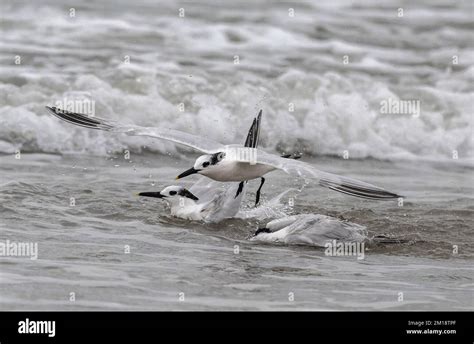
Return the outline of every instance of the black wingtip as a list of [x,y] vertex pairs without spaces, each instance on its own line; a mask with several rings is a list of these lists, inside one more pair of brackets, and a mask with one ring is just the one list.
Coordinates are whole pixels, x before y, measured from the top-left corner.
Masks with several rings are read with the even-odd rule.
[[359,185],[355,185],[349,182],[341,183],[340,184],[329,180],[320,180],[319,184],[332,190],[336,191],[356,197],[374,200],[388,200],[399,199],[401,196],[395,193],[390,192],[381,188],[369,187]]
[[280,156],[283,158],[297,160],[301,158],[302,156],[302,154],[300,153],[294,153],[292,154],[285,154]]
[[254,118],[251,126],[248,132],[248,134],[244,144],[245,147],[256,148],[257,148],[259,140],[260,125],[261,119],[262,110],[260,110],[259,114]]
[[54,115],[56,116],[56,109],[55,107],[45,106],[46,109]]

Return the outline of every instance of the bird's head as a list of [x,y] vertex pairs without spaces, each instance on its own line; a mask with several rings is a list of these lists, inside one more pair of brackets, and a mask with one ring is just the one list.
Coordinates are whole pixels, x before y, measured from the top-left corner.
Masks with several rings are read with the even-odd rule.
[[213,154],[209,154],[203,155],[197,158],[193,166],[176,177],[176,179],[180,179],[193,174],[197,173],[203,175],[207,175],[208,172],[214,169],[225,156],[225,152],[220,152]]

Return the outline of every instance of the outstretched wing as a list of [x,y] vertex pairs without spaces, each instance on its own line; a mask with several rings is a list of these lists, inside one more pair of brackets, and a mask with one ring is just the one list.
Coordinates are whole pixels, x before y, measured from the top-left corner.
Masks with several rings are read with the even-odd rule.
[[283,158],[257,150],[257,163],[267,165],[282,170],[287,173],[295,176],[310,179],[314,179],[318,181],[319,185],[339,192],[358,197],[375,200],[383,200],[403,197],[379,187],[361,181],[321,171],[310,165],[301,161]]
[[176,130],[159,128],[124,125],[115,122],[102,119],[95,117],[90,117],[86,115],[62,110],[55,107],[50,107],[46,106],[47,110],[53,115],[64,121],[75,125],[93,129],[122,133],[133,136],[147,136],[166,140],[181,144],[209,154],[216,153],[222,150],[223,145],[221,143],[202,137],[197,136]]

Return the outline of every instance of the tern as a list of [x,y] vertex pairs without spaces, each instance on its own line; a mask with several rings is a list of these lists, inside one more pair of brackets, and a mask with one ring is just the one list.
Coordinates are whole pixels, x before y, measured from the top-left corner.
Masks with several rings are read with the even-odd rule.
[[[76,125],[94,129],[98,129],[112,131],[124,132],[130,135],[135,135],[148,136],[166,139],[174,142],[183,144],[199,150],[193,142],[198,142],[199,138],[186,133],[168,129],[166,133],[162,129],[156,128],[149,128],[133,127],[133,130],[128,130],[124,127],[116,124],[114,128],[112,123],[92,117],[83,114],[70,112],[54,107],[50,107],[46,106],[46,109],[55,116],[65,121]],[[247,135],[244,146],[250,149],[256,148],[258,145],[262,113],[261,109],[256,117],[255,117]],[[259,203],[261,190],[266,178],[261,177],[261,183],[256,193],[255,207]],[[244,186],[248,181],[241,181],[236,191],[235,198],[237,198],[242,191]],[[293,154],[282,155],[282,158],[299,159],[301,155]],[[206,144],[203,139],[202,143]]]
[[[245,187],[237,197],[234,196],[238,187],[236,184],[212,182],[205,185],[200,184],[203,178],[199,182],[192,186],[189,190],[182,186],[178,186],[174,185],[166,187],[159,192],[143,192],[136,194],[140,196],[160,198],[166,201],[169,205],[171,215],[177,217],[190,220],[209,222],[218,222],[225,219],[234,217],[239,211],[242,198],[245,194]],[[196,195],[200,195],[199,199]]]
[[126,125],[111,121],[59,109],[55,107],[46,107],[53,115],[67,122],[87,128],[139,136],[147,136],[167,140],[184,145],[205,153],[197,159],[192,167],[179,175],[176,180],[194,174],[200,174],[217,181],[226,182],[242,182],[262,177],[272,171],[281,170],[293,176],[313,180],[323,187],[346,194],[362,198],[376,200],[385,200],[396,199],[402,196],[384,189],[361,181],[322,171],[307,163],[267,153],[257,148],[244,147],[243,145],[224,145],[207,137],[201,137],[172,129]]

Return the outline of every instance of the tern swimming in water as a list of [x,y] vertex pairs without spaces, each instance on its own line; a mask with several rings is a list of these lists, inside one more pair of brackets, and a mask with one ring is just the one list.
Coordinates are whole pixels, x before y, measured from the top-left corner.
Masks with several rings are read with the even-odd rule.
[[206,154],[198,157],[192,168],[180,174],[177,179],[197,173],[217,181],[228,182],[241,182],[263,177],[267,173],[276,170],[281,170],[293,176],[314,180],[321,186],[346,194],[358,197],[375,200],[387,200],[402,197],[379,187],[353,179],[321,171],[306,163],[270,154],[258,149],[245,147],[241,145],[225,145],[210,139],[170,129],[145,127],[129,125],[124,125],[94,117],[62,110],[54,107],[45,107],[55,116],[63,120],[76,125],[88,128],[140,136],[147,136],[164,139],[191,147]]
[[356,243],[360,243],[364,242],[372,244],[388,245],[393,244],[404,244],[410,242],[406,238],[380,234],[369,237],[366,227],[347,221],[324,215],[316,214],[300,214],[298,215],[280,217],[267,223],[264,227],[258,228],[254,235],[249,238],[252,241],[271,243],[278,243],[290,245],[300,245],[321,247],[325,247],[329,243],[337,242]]

